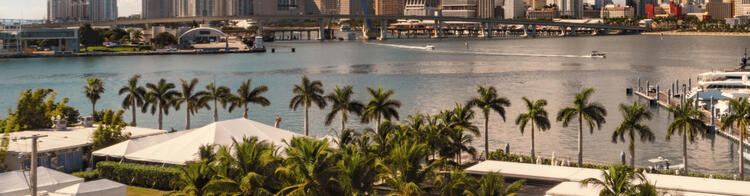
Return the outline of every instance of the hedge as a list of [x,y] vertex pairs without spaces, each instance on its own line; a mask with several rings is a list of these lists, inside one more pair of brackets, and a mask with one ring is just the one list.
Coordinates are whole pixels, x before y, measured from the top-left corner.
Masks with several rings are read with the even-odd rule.
[[99,173],[99,177],[108,179],[129,185],[144,187],[162,190],[173,190],[178,187],[173,187],[173,181],[179,179],[180,173],[181,173],[179,169],[175,167],[165,166],[159,166],[131,163],[121,163],[108,161],[97,162],[97,169]]
[[86,181],[96,180],[99,179],[99,174],[97,170],[94,170],[90,172],[83,171],[79,172],[75,172],[71,174],[71,175],[82,178]]

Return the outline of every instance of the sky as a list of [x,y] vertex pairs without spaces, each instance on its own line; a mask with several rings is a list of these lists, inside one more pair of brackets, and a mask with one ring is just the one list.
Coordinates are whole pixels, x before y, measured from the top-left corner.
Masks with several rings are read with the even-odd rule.
[[[46,10],[47,0],[0,0],[0,19],[45,19],[47,11]],[[140,6],[141,0],[118,0],[118,12],[119,16],[127,16],[140,13]]]

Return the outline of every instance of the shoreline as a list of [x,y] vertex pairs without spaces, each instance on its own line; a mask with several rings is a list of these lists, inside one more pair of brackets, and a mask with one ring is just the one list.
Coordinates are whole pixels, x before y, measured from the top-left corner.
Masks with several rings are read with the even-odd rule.
[[262,53],[267,51],[264,47],[260,49],[256,49],[233,51],[184,51],[168,52],[170,51],[160,52],[153,51],[145,52],[96,52],[74,53],[69,53],[51,54],[53,55],[45,54],[14,54],[4,55],[0,54],[0,59],[33,58],[40,58],[63,57],[89,57],[112,56],[139,56],[162,55],[189,55],[212,54],[242,53]]
[[739,37],[750,36],[750,32],[745,33],[735,32],[683,32],[669,31],[665,31],[663,32],[644,32],[640,34],[645,35],[657,35],[655,36],[662,35],[668,35],[687,36],[737,36]]

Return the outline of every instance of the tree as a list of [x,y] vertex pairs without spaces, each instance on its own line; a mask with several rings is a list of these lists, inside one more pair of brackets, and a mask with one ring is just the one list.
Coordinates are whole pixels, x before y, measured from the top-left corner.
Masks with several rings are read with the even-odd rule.
[[442,161],[438,160],[425,164],[421,164],[429,152],[426,144],[415,141],[402,141],[399,143],[395,143],[392,149],[385,155],[384,160],[378,167],[382,172],[377,177],[383,181],[393,189],[392,193],[396,195],[421,195],[424,191],[418,185],[426,181],[427,179],[435,177],[437,169],[442,165]]
[[157,83],[147,83],[146,86],[148,90],[145,97],[145,103],[141,109],[145,112],[150,105],[150,111],[153,116],[158,110],[158,129],[162,129],[162,122],[163,118],[162,115],[168,115],[169,109],[173,104],[174,98],[178,96],[178,92],[174,90],[175,86],[173,83],[169,83],[163,78]]
[[158,34],[150,41],[159,48],[163,48],[165,46],[174,45],[172,44],[177,44],[177,39],[175,36],[168,32],[162,32]]
[[102,121],[97,128],[92,134],[92,149],[95,150],[107,147],[129,139],[130,133],[126,134],[122,132],[126,125],[122,119],[123,110],[119,110],[116,112],[111,111],[113,110],[108,109],[102,113]]
[[557,115],[557,122],[563,121],[563,127],[567,127],[574,118],[577,118],[579,126],[578,133],[578,166],[583,167],[583,129],[584,121],[589,127],[592,135],[595,127],[600,130],[602,124],[606,122],[605,118],[607,114],[606,109],[599,102],[589,103],[588,101],[590,97],[594,92],[594,88],[589,88],[576,95],[573,106],[561,109]]
[[353,100],[352,95],[353,95],[352,86],[345,86],[343,89],[336,86],[333,92],[328,94],[325,98],[332,104],[331,112],[327,113],[325,124],[327,126],[331,124],[337,113],[341,113],[341,131],[345,130],[345,125],[348,120],[348,114],[351,113],[361,116],[364,108],[364,105],[360,102],[356,100]]
[[377,179],[378,171],[376,166],[378,162],[376,155],[370,152],[365,149],[361,149],[353,145],[345,145],[339,149],[342,157],[337,162],[335,166],[338,172],[338,176],[337,180],[343,190],[345,195],[374,195],[374,184]]
[[535,101],[530,100],[525,97],[521,97],[526,104],[527,113],[523,113],[519,115],[515,122],[516,125],[520,125],[520,130],[523,135],[524,129],[529,122],[531,125],[531,156],[533,161],[537,160],[536,159],[535,155],[534,140],[534,131],[535,126],[541,131],[545,131],[550,128],[550,124],[547,112],[543,107],[547,105],[547,100],[542,99]]
[[81,45],[82,43],[87,51],[87,47],[92,46],[101,46],[104,41],[104,37],[97,31],[92,28],[90,23],[85,23],[79,27],[79,33]]
[[[740,98],[739,100],[731,99],[729,103],[730,108],[734,111],[725,117],[721,120],[721,129],[725,130],[733,126],[739,127],[740,139],[739,144],[744,143],[744,140],[747,136],[747,127],[750,122],[750,104],[746,98]],[[744,159],[739,157],[739,173],[740,179],[744,180]],[[744,148],[740,147],[739,150],[739,156],[742,157],[744,152]]]
[[271,104],[269,100],[265,97],[262,94],[268,91],[268,86],[262,85],[252,88],[252,80],[248,79],[247,81],[242,83],[239,89],[237,89],[237,95],[232,96],[231,104],[229,108],[229,112],[231,112],[236,108],[244,108],[243,118],[248,118],[248,104],[257,104],[265,107]]
[[[590,185],[601,188],[599,195],[607,196],[634,195],[656,195],[655,189],[646,189],[649,188],[654,188],[653,185],[649,184],[642,171],[634,171],[627,167],[623,166],[611,166],[606,170],[602,170],[602,175],[601,179],[595,178],[588,178],[581,181],[581,186],[584,187]],[[634,182],[639,182],[642,184],[634,184]]]
[[101,94],[105,91],[104,86],[104,84],[100,79],[96,78],[90,78],[88,79],[87,80],[87,85],[83,86],[85,95],[90,101],[92,104],[92,116],[94,116],[96,112],[95,107],[97,101],[101,98]]
[[666,140],[669,141],[671,136],[675,134],[683,135],[683,162],[686,176],[688,173],[688,169],[687,142],[694,143],[697,136],[703,138],[708,131],[708,126],[704,124],[702,120],[705,116],[705,114],[694,108],[692,99],[688,99],[687,103],[680,105],[672,105],[667,109],[673,113],[674,118],[673,122],[669,125]]
[[314,103],[319,106],[320,109],[323,109],[327,104],[323,96],[324,91],[322,83],[318,80],[314,81],[310,81],[307,76],[302,76],[302,83],[293,87],[292,91],[295,95],[290,102],[289,108],[295,110],[300,106],[304,106],[304,127],[305,135],[309,137],[309,133],[308,110],[312,103]]
[[497,94],[497,90],[492,86],[487,87],[479,86],[477,90],[479,96],[472,99],[468,102],[466,107],[470,108],[475,107],[480,108],[485,119],[484,125],[485,129],[484,135],[485,141],[485,158],[489,156],[488,138],[489,138],[488,132],[488,128],[490,111],[497,112],[505,123],[505,107],[510,107],[510,102],[507,98],[501,97]]
[[292,177],[292,185],[285,187],[276,194],[282,195],[309,195],[313,196],[330,195],[337,195],[329,190],[337,185],[334,179],[337,173],[335,169],[336,159],[335,154],[328,149],[328,142],[326,139],[322,140],[317,140],[304,137],[296,137],[286,144],[289,146],[285,150],[287,158],[284,162],[284,166],[278,168],[275,173],[282,176]]
[[143,32],[139,30],[134,30],[133,32],[132,30],[131,41],[136,42],[140,42],[143,38]]
[[59,102],[55,102],[56,95],[57,93],[51,89],[40,89],[33,90],[29,89],[20,92],[15,111],[9,114],[9,118],[14,118],[14,124],[17,124],[19,130],[46,128],[50,128],[52,126],[52,122],[51,118],[59,116],[65,120],[70,124],[76,123],[80,113],[74,108],[67,106],[68,98],[64,98]]
[[654,139],[654,135],[649,127],[641,122],[652,118],[652,113],[643,106],[635,102],[631,107],[623,104],[619,104],[619,108],[624,118],[622,122],[615,130],[612,136],[612,142],[617,143],[618,137],[621,142],[625,142],[625,136],[627,135],[630,141],[629,148],[631,157],[630,166],[634,168],[635,166],[634,160],[635,150],[635,134],[639,134],[641,142],[651,141],[652,143]]
[[125,97],[122,102],[121,107],[125,109],[130,108],[132,113],[132,121],[131,125],[136,127],[136,107],[143,107],[144,103],[144,97],[146,93],[146,89],[143,87],[138,85],[138,81],[142,75],[136,74],[128,80],[128,84],[124,86],[119,90],[118,95],[122,96],[125,93]]
[[175,183],[178,187],[183,187],[179,190],[173,192],[177,193],[181,193],[187,195],[191,195],[200,196],[207,195],[212,191],[208,189],[208,184],[216,174],[214,170],[211,166],[211,162],[204,160],[188,162],[185,166],[179,167],[181,172],[180,177]]
[[195,88],[198,83],[198,79],[194,78],[189,83],[181,78],[181,90],[174,98],[173,103],[176,110],[179,110],[182,104],[185,104],[186,114],[186,130],[190,129],[190,124],[191,120],[190,116],[195,114],[198,111],[203,108],[210,108],[208,104],[207,105],[208,100],[206,96],[209,93],[202,91],[194,92]]
[[393,90],[384,91],[381,85],[377,90],[369,87],[367,89],[371,96],[371,100],[365,105],[364,112],[362,116],[362,123],[369,123],[372,119],[377,123],[375,131],[378,132],[379,130],[379,125],[382,119],[391,120],[392,118],[399,119],[399,117],[397,109],[401,107],[401,102],[397,100],[389,98],[394,94]]
[[274,173],[281,163],[282,158],[277,154],[273,145],[265,141],[259,141],[257,137],[251,137],[238,141],[234,139],[231,152],[225,147],[220,148],[216,156],[215,170],[218,176],[212,179],[208,184],[206,189],[210,191],[224,193],[230,195],[271,195],[277,188],[281,183],[277,182],[274,177]]
[[227,103],[231,102],[232,96],[231,91],[228,87],[224,86],[218,86],[217,88],[215,82],[209,84],[205,87],[206,89],[203,100],[204,99],[209,101],[213,101],[213,121],[216,122],[219,120],[218,115],[218,103],[221,103],[222,108],[226,108]]
[[498,195],[503,196],[515,196],[517,191],[519,191],[523,186],[526,180],[518,180],[506,186],[505,185],[504,177],[496,173],[490,173],[483,176],[479,181],[479,187],[472,190],[476,192],[472,195],[481,196],[494,196]]

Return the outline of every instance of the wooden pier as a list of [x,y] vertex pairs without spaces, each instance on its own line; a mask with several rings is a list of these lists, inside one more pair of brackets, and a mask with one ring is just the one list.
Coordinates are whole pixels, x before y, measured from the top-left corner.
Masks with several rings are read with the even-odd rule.
[[[644,90],[639,86],[631,91],[640,98],[648,100],[650,106],[662,107],[666,109],[671,105],[679,105],[687,100],[687,98],[683,99],[686,89],[681,94],[678,89],[675,94],[671,94],[669,89],[666,91],[661,91],[658,87],[654,88],[648,87]],[[739,142],[739,131],[733,131],[735,130],[739,130],[737,126],[733,125],[730,129],[722,130],[721,127],[721,118],[716,114],[712,114],[712,112],[701,107],[696,107],[700,112],[704,113],[704,119],[702,119],[705,124],[709,126],[709,132],[717,133],[734,141],[735,142]],[[743,143],[745,147],[750,147],[750,143],[746,139]]]

